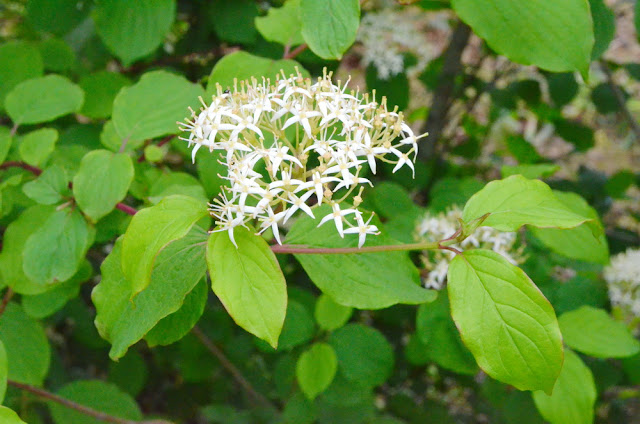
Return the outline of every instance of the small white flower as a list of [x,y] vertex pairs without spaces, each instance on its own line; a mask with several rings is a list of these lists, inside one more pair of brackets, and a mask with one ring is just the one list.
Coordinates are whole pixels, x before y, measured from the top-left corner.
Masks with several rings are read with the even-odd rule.
[[373,217],[373,214],[365,223],[359,213],[356,216],[357,227],[348,228],[344,230],[344,234],[349,234],[354,233],[359,235],[359,240],[358,247],[360,248],[364,245],[367,234],[378,234],[380,233],[376,225],[368,225]]
[[339,204],[335,202],[332,202],[332,212],[324,217],[322,219],[318,225],[319,227],[328,221],[333,219],[336,228],[341,238],[344,238],[343,221],[345,216],[349,214],[356,214],[356,216],[362,214],[358,210],[350,208],[341,210]]

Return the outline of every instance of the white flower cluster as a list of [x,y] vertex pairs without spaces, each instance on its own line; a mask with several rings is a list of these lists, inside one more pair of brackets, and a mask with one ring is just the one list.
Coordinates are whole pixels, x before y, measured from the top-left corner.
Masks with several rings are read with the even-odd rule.
[[380,11],[367,13],[362,19],[357,36],[357,41],[361,42],[364,48],[363,63],[366,67],[372,63],[377,70],[379,78],[385,80],[402,72],[405,68],[403,53],[412,53],[419,62],[407,70],[407,74],[416,74],[422,72],[426,66],[433,58],[434,54],[425,36],[418,28],[420,21],[424,22],[424,14],[416,8],[408,8],[400,9],[388,8]]
[[612,256],[610,265],[605,268],[604,273],[604,277],[608,284],[609,297],[612,305],[618,314],[622,314],[621,318],[630,323],[640,320],[640,249],[629,249],[625,252]]
[[[234,85],[233,91],[224,91],[219,85],[210,105],[204,104],[199,112],[192,111],[192,118],[179,125],[190,135],[183,139],[193,146],[193,161],[200,147],[221,151],[226,164],[228,185],[209,208],[218,227],[215,231],[227,230],[233,242],[233,228],[257,219],[260,234],[270,228],[277,242],[281,243],[278,226],[287,222],[298,210],[314,218],[314,206],[326,203],[331,204],[331,212],[321,219],[319,226],[332,219],[339,234],[359,234],[359,247],[364,244],[367,235],[379,232],[357,209],[363,184],[371,184],[369,180],[361,176],[365,164],[376,174],[376,159],[395,165],[393,173],[405,165],[413,170],[418,138],[404,121],[402,112],[387,110],[385,98],[380,103],[352,91],[347,92],[347,84],[333,84],[329,73],[314,81],[299,74],[287,78],[283,75],[273,85],[269,79],[246,81]],[[340,203],[353,193],[353,207],[340,208]],[[346,219],[349,214],[355,219],[356,226]]]
[[[490,227],[478,227],[476,231],[461,242],[451,246],[459,250],[474,248],[490,249],[504,256],[507,260],[515,265],[523,261],[522,246],[516,248],[517,236],[516,232],[503,232]],[[417,224],[415,237],[417,241],[434,242],[446,239],[451,236],[458,230],[462,216],[462,211],[456,205],[445,213],[436,214],[428,214]],[[441,289],[446,281],[449,262],[454,258],[454,252],[446,250],[425,251],[421,257],[425,268],[426,274],[422,280],[426,288]]]

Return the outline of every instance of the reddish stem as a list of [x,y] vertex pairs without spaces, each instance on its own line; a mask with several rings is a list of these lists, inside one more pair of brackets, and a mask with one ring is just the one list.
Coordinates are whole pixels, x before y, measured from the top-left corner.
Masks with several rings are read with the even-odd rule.
[[283,54],[283,59],[292,59],[299,55],[301,53],[309,47],[306,43],[300,45],[294,49],[290,51],[286,51],[284,55]]
[[0,166],[0,170],[9,169],[7,168],[18,167],[24,169],[32,173],[37,176],[39,176],[42,172],[42,170],[34,166],[33,166],[21,161],[9,161],[2,163]]
[[117,203],[116,206],[116,208],[124,212],[129,215],[135,215],[137,212],[138,211],[134,208],[125,204],[121,203]]

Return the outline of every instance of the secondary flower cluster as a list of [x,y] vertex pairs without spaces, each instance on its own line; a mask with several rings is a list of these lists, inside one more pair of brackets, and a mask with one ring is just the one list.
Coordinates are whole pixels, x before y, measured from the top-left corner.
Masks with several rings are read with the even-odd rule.
[[640,324],[640,249],[629,249],[625,252],[612,256],[610,265],[605,268],[604,272],[604,276],[608,284],[609,297],[615,314],[634,327]]
[[[377,170],[376,160],[394,164],[393,173],[405,165],[413,170],[418,138],[404,121],[402,112],[388,110],[385,98],[379,103],[365,95],[347,89],[347,84],[333,84],[329,73],[314,81],[299,74],[288,77],[283,76],[273,83],[267,79],[236,82],[231,92],[218,85],[210,105],[201,100],[203,107],[183,124],[181,129],[189,134],[185,139],[193,149],[193,161],[198,150],[204,146],[211,152],[220,151],[227,169],[228,185],[209,207],[218,227],[216,231],[227,230],[233,242],[233,228],[258,220],[260,234],[270,228],[277,242],[281,243],[279,225],[285,224],[298,210],[315,219],[313,206],[327,203],[331,205],[331,213],[321,218],[319,226],[332,220],[341,237],[353,233],[359,235],[359,246],[363,245],[368,234],[378,234],[378,229],[357,209],[363,185],[372,183],[362,176],[365,165],[375,174]],[[353,194],[353,207],[341,207],[341,203]],[[345,218],[350,215],[355,219],[355,225]]]
[[[513,232],[503,232],[490,227],[478,227],[476,231],[465,239],[459,244],[451,246],[459,250],[474,248],[490,249],[504,256],[507,260],[515,265],[523,260],[523,246],[516,248],[517,234]],[[456,232],[460,225],[459,221],[462,217],[462,211],[456,205],[445,213],[435,214],[427,213],[417,225],[415,235],[416,241],[433,242],[440,241],[452,236]],[[441,289],[446,281],[449,262],[454,258],[454,252],[446,250],[425,251],[421,256],[427,275],[422,279],[426,288]]]

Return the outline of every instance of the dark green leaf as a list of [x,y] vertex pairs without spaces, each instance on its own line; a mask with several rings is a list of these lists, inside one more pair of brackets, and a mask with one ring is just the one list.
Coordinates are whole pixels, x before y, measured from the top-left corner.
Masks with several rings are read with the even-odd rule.
[[7,353],[3,343],[0,338],[0,403],[2,403],[4,399],[6,391],[7,386],[8,370],[8,364]]
[[82,0],[27,0],[26,14],[27,20],[37,31],[45,33],[52,33],[56,35],[65,35],[73,29],[87,16],[92,5],[92,1]]
[[0,163],[4,162],[5,159],[11,147],[12,143],[13,137],[9,128],[0,125]]
[[615,35],[615,16],[612,10],[608,8],[604,1],[605,0],[589,0],[590,7],[593,20],[593,25],[595,41],[591,55],[591,60],[598,60],[605,53],[609,46]]
[[594,130],[578,122],[562,119],[556,119],[554,122],[555,128],[558,135],[568,142],[574,145],[577,151],[583,152],[589,149],[595,145]]
[[560,165],[549,163],[543,163],[541,164],[526,164],[513,166],[507,165],[502,166],[501,171],[502,178],[506,178],[512,175],[521,175],[528,179],[548,178],[560,170]]
[[214,0],[210,5],[210,20],[216,33],[222,40],[232,43],[252,44],[256,41],[258,33],[254,21],[259,12],[257,2],[250,0],[236,0],[232,2],[225,0]]
[[131,85],[131,81],[120,73],[101,71],[96,73],[87,75],[81,79],[80,86],[85,92],[85,101],[80,113],[88,117],[96,119],[110,117],[112,112],[114,100],[121,88]]
[[4,109],[4,103],[6,95],[17,85],[21,82],[33,78],[40,77],[43,73],[43,63],[41,55],[39,51],[35,45],[24,41],[12,41],[0,45],[0,110]]
[[557,107],[561,107],[565,105],[575,98],[579,90],[579,86],[573,72],[567,72],[565,73],[547,73],[546,78],[548,83],[549,91],[551,98]]
[[65,41],[58,39],[52,38],[42,41],[38,46],[43,60],[44,68],[51,71],[58,72],[62,72],[67,71],[73,68],[76,62],[75,53]]

